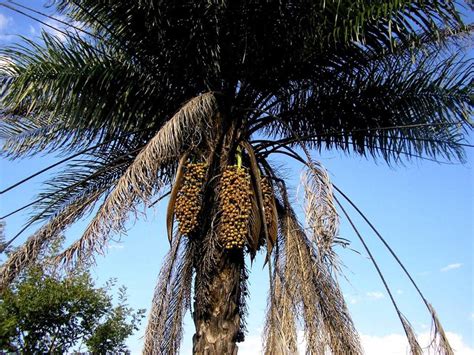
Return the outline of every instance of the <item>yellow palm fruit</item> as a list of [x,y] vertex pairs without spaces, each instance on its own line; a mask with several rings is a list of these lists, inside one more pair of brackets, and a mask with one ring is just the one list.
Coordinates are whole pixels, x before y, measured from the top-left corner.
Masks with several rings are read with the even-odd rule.
[[246,237],[248,230],[248,218],[250,211],[250,202],[251,188],[250,175],[246,169],[235,166],[228,166],[222,175],[219,196],[219,203],[221,215],[220,218],[220,230],[219,237],[222,244],[225,249],[244,248]]
[[178,229],[180,234],[184,235],[188,235],[194,230],[197,225],[197,218],[201,208],[202,200],[202,189],[204,184],[205,174],[208,166],[204,163],[188,163],[185,168],[183,183],[178,192],[175,205],[175,215],[178,222]]

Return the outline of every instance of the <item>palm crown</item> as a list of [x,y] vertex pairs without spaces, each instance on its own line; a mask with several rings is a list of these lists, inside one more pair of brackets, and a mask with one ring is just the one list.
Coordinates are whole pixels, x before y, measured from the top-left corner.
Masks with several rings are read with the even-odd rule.
[[[22,44],[2,50],[8,59],[1,69],[5,91],[2,98],[2,155],[16,159],[44,151],[73,153],[66,169],[51,180],[33,204],[36,213],[28,223],[41,220],[46,223],[17,250],[1,268],[2,288],[10,282],[70,225],[101,204],[82,237],[55,258],[55,262],[69,267],[92,261],[95,252],[101,252],[113,233],[122,232],[127,215],[141,204],[149,205],[154,196],[170,195],[167,218],[171,248],[156,288],[145,345],[148,353],[176,353],[180,346],[182,317],[194,301],[194,353],[233,353],[243,336],[246,295],[245,253],[253,258],[261,247],[265,249],[271,283],[265,334],[267,354],[296,352],[296,329],[299,320],[304,327],[308,353],[361,353],[359,341],[334,275],[338,270],[334,250],[338,221],[332,186],[322,166],[311,158],[311,150],[338,149],[394,161],[415,156],[463,159],[462,134],[472,128],[469,118],[472,101],[472,63],[453,49],[472,28],[463,24],[455,1],[154,1],[56,0],[58,11],[81,24],[81,33],[69,31],[65,42],[45,33],[41,44],[25,39]],[[300,161],[307,169],[304,182],[308,228],[302,227],[290,202],[285,183],[267,157],[281,153]],[[408,322],[396,308],[415,354],[421,351]],[[440,330],[441,344],[447,353],[451,350]]]

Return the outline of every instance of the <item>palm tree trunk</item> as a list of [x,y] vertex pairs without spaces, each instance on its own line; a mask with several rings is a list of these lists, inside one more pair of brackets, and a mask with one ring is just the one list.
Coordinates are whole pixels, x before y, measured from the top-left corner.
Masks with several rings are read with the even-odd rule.
[[194,264],[196,273],[194,295],[195,293],[193,317],[196,331],[193,337],[193,354],[200,355],[237,355],[238,348],[236,343],[243,340],[243,336],[241,320],[241,312],[242,280],[244,276],[244,256],[242,250],[236,250],[231,252],[223,250],[218,241],[219,237],[215,217],[219,214],[217,193],[219,188],[219,178],[227,165],[233,161],[236,148],[236,142],[239,133],[235,121],[222,119],[221,135],[210,163],[209,183],[205,191],[202,211],[200,218],[200,231],[196,238],[200,252],[195,258]]
[[199,311],[199,302],[195,302],[195,311],[193,315],[196,329],[196,333],[193,337],[193,354],[202,355],[235,355],[239,351],[236,342],[242,340],[240,312],[240,300],[241,294],[240,287],[242,263],[243,258],[236,257],[229,258],[224,252],[219,263],[217,274],[210,276],[210,282],[207,286],[209,299],[208,303],[209,309],[204,312]]

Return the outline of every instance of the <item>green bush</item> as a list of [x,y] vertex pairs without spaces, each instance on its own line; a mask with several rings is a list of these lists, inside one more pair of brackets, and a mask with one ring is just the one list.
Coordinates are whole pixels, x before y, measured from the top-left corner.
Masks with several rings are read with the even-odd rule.
[[127,300],[125,287],[120,288],[118,294],[118,305],[114,306],[111,293],[115,280],[110,280],[104,287],[96,288],[88,272],[79,272],[72,276],[65,277],[45,272],[41,267],[33,267],[0,295],[0,351],[28,353],[63,353],[69,350],[80,351],[87,350],[94,353],[127,352],[125,341],[137,328],[144,315],[144,310],[135,311],[126,305]]

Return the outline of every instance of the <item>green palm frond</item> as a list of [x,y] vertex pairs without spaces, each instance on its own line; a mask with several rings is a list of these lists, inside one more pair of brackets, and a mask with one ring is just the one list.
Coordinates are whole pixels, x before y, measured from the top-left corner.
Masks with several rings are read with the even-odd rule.
[[431,32],[417,31],[412,37],[411,42],[405,43],[397,39],[394,40],[393,49],[389,51],[383,49],[371,50],[361,45],[353,52],[354,58],[353,60],[362,64],[364,63],[377,61],[396,56],[404,58],[407,60],[415,61],[417,57],[429,56],[435,53],[445,52],[448,53],[465,52],[468,47],[474,32],[474,24],[462,24],[456,27],[447,27],[443,28],[438,31]]
[[26,156],[30,153],[34,154],[39,151],[46,152],[54,150],[65,142],[59,131],[57,121],[49,119],[43,115],[35,115],[29,119],[25,119],[19,116],[4,113],[0,123],[0,137],[2,144],[0,154],[12,158]]
[[[33,225],[46,220],[50,220],[62,213],[65,209],[90,195],[95,195],[95,201],[108,192],[115,182],[121,176],[133,159],[138,150],[115,156],[119,151],[103,153],[95,153],[93,157],[85,154],[81,158],[70,163],[66,166],[67,170],[62,173],[58,173],[50,180],[43,184],[43,189],[36,197],[33,201],[17,209],[6,214],[5,218],[15,214],[27,208],[32,211],[31,216],[22,228],[9,242],[9,245]],[[90,209],[93,209],[95,203],[91,203]],[[1,192],[7,192],[9,188]],[[11,188],[15,188],[14,184]]]
[[38,194],[36,202],[33,206],[33,210],[38,211],[30,218],[36,220],[40,220],[49,218],[60,210],[74,200],[82,196],[86,196],[94,191],[100,190],[105,192],[109,190],[114,184],[123,174],[127,168],[133,161],[139,149],[135,149],[135,151],[127,151],[125,154],[118,151],[97,153],[92,156],[85,156],[66,165],[64,172],[58,173],[51,179],[45,182],[43,190]]
[[[10,117],[6,125],[15,127],[16,121],[20,125],[24,122],[34,124],[39,120],[39,112],[45,121],[53,122],[57,128],[53,137],[44,137],[47,142],[54,140],[68,140],[77,144],[86,145],[98,139],[109,139],[124,133],[161,125],[167,116],[158,117],[163,111],[152,111],[156,105],[155,86],[145,74],[138,73],[134,68],[133,63],[128,63],[120,58],[119,54],[109,51],[106,47],[88,43],[78,37],[62,42],[50,35],[43,33],[44,46],[28,40],[25,44],[2,50],[3,54],[13,59],[8,68],[11,79],[1,100],[1,105],[4,112],[18,113],[26,118]],[[155,123],[149,120],[156,116]],[[101,47],[101,52],[96,51]]]
[[[418,33],[438,35],[445,27],[458,28],[463,26],[454,2],[393,0],[389,1],[341,1],[329,0],[317,3],[302,0],[279,2],[252,2],[248,1],[230,5],[219,2],[204,2],[142,1],[133,3],[84,0],[59,0],[54,3],[64,13],[93,29],[117,48],[121,48],[146,69],[156,68],[161,73],[182,80],[187,76],[188,81],[217,84],[217,80],[221,79],[255,83],[257,87],[264,81],[277,76],[286,80],[305,69],[315,60],[329,49],[339,51],[355,42],[361,43],[367,48],[391,50],[397,43],[411,45],[416,39]],[[187,68],[180,73],[168,65],[170,57],[177,64],[176,68]],[[184,46],[187,50],[181,51]]]
[[[311,83],[302,86],[296,82],[293,90],[285,90],[277,99],[267,115],[271,131],[276,139],[282,136],[297,141],[294,131],[313,148],[334,148],[361,154],[380,154],[386,160],[399,157],[399,151],[434,157],[440,156],[462,160],[463,149],[459,143],[463,141],[463,134],[473,126],[469,119],[472,109],[474,63],[470,60],[461,61],[455,56],[451,56],[441,61],[436,57],[424,58],[415,64],[397,57],[390,58],[372,64],[368,67],[355,67],[351,73],[335,73],[325,70],[321,71],[318,79]],[[277,116],[289,126],[291,130],[271,118]]]
[[90,211],[96,201],[100,198],[102,191],[96,191],[81,198],[74,200],[55,215],[35,233],[19,248],[12,253],[4,264],[0,267],[0,291],[5,288],[23,271],[36,262],[41,253],[45,250],[55,241],[62,237],[62,234],[65,229]]
[[[422,39],[447,37],[445,26],[452,26],[459,31],[469,31],[462,23],[453,3],[404,1],[372,2],[329,1],[320,5],[297,1],[276,7],[272,4],[244,4],[236,8],[210,4],[205,5],[192,2],[175,5],[151,1],[125,5],[118,1],[113,6],[103,1],[58,1],[59,9],[103,33],[103,43],[71,37],[67,45],[45,35],[46,48],[31,43],[22,48],[6,50],[15,61],[23,64],[18,69],[31,79],[34,74],[39,76],[38,83],[16,79],[16,96],[9,95],[11,105],[19,105],[19,97],[25,107],[32,103],[53,115],[61,109],[70,123],[88,122],[88,131],[76,139],[97,137],[97,129],[105,128],[109,136],[121,131],[152,126],[156,130],[183,102],[214,82],[242,83],[242,95],[249,91],[251,100],[264,96],[272,97],[273,107],[272,113],[310,122],[314,116],[319,124],[312,129],[326,136],[316,144],[345,149],[352,147],[359,153],[397,151],[397,147],[387,146],[387,137],[376,137],[377,144],[367,140],[375,133],[354,135],[333,138],[331,122],[340,121],[324,114],[325,107],[342,107],[342,125],[347,119],[355,123],[344,127],[345,131],[395,125],[404,117],[395,120],[393,116],[407,116],[411,120],[445,110],[444,116],[459,115],[462,105],[470,104],[460,89],[454,92],[457,82],[448,87],[424,87],[426,100],[416,95],[426,83],[416,82],[409,88],[401,86],[400,82],[412,79],[409,75],[398,76],[406,71],[414,75],[412,67],[399,68],[400,63],[409,63],[404,56],[384,58],[396,50],[390,47],[406,48],[410,53],[423,44]],[[225,46],[231,44],[233,53],[240,48],[242,33],[233,33],[240,25],[231,21],[243,21],[246,25],[255,16],[253,23],[265,25],[267,18],[282,17],[268,39],[268,34],[256,32],[261,37],[245,40],[265,43],[276,48],[262,48],[263,52],[252,53],[247,43],[245,52],[231,58],[246,58],[244,63],[225,62],[229,58],[215,53],[225,52]],[[222,27],[233,25],[223,43],[205,37],[195,38],[197,48],[191,47],[189,37],[172,36],[176,46],[165,42],[160,46],[158,41],[166,41],[171,34],[169,26],[163,19],[168,14],[178,18],[196,17],[202,11],[215,15],[216,19],[201,19],[202,24],[183,22],[183,32],[194,33],[202,25],[201,31],[213,31],[217,20]],[[142,68],[121,48],[123,44],[140,51],[137,55],[152,61],[153,68]],[[280,58],[283,41],[295,42],[291,47],[304,48],[312,55],[286,50],[293,59]],[[330,43],[343,43],[343,47],[316,48],[310,41],[322,43],[320,33],[330,34]],[[415,77],[419,79],[427,74],[436,84],[436,73],[430,71],[433,63],[429,63],[429,68]],[[455,145],[441,151],[460,158],[460,149]],[[291,22],[307,19],[308,26],[302,33],[299,26]],[[464,84],[473,72],[467,64],[459,70],[465,70]],[[221,49],[211,49],[211,57],[202,57],[205,49],[213,44]],[[411,102],[396,102],[396,96],[410,95]],[[47,92],[48,100],[35,92],[34,87]],[[378,59],[371,65],[366,64],[369,56]],[[356,42],[354,36],[365,36],[366,40]],[[456,73],[449,72],[446,77],[456,79]],[[347,73],[344,67],[354,67],[354,72]],[[213,74],[203,74],[203,65]],[[364,121],[364,128],[356,124],[357,120]],[[97,97],[97,93],[109,93],[104,97]],[[225,68],[232,73],[232,79],[226,74]],[[248,36],[253,28],[246,26]],[[59,71],[62,75],[47,77]],[[219,84],[215,89],[228,89]],[[40,51],[49,54],[38,57]],[[277,36],[284,29],[285,35]],[[344,33],[342,40],[337,33]],[[219,71],[221,78],[214,78]],[[252,66],[245,67],[247,60]],[[186,51],[177,50],[186,46]],[[273,77],[277,82],[268,82]],[[29,92],[34,97],[27,99]],[[68,90],[61,94],[61,88]]]
[[[38,154],[59,153],[68,154],[72,153],[71,158],[87,153],[102,152],[125,151],[137,144],[145,144],[153,130],[146,129],[128,132],[121,135],[113,136],[104,129],[97,131],[97,137],[90,139],[95,134],[91,131],[82,129],[75,130],[68,128],[67,122],[53,117],[47,114],[40,114],[32,113],[26,116],[2,112],[0,116],[0,155],[12,159],[29,157]],[[65,157],[65,161],[70,160]]]

